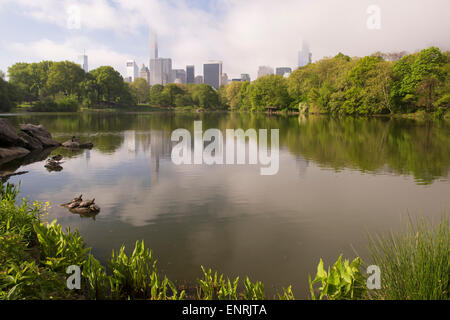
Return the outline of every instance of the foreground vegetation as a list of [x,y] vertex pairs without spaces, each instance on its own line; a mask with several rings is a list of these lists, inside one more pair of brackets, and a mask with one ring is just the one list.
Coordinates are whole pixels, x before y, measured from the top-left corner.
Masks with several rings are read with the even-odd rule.
[[294,71],[288,78],[272,75],[261,77],[252,82],[233,82],[223,86],[218,91],[205,84],[173,84],[149,86],[146,80],[139,78],[132,83],[126,83],[118,72],[109,66],[103,66],[87,73],[77,64],[67,61],[60,62],[44,61],[37,63],[16,63],[8,69],[9,82],[0,79],[0,111],[9,111],[18,103],[31,103],[30,111],[77,111],[80,105],[92,108],[130,108],[140,104],[147,104],[153,107],[196,111],[200,108],[205,110],[220,109],[257,112],[271,111],[349,115],[408,114],[417,113],[418,118],[432,112],[435,118],[449,117],[448,112],[450,108],[450,52],[442,52],[435,46],[418,52],[407,55],[406,53],[392,54],[377,53],[361,58],[347,56],[341,53],[332,58],[325,58]]
[[[118,252],[113,252],[106,268],[92,254],[77,231],[64,230],[55,222],[42,224],[41,219],[50,204],[31,203],[25,199],[21,204],[16,203],[19,189],[9,184],[0,184],[1,197],[0,208],[0,299],[140,299],[163,300],[193,299],[208,300],[267,300],[263,282],[252,282],[247,276],[241,285],[239,277],[231,279],[210,269],[201,268],[203,275],[196,287],[185,291],[178,288],[169,279],[158,272],[156,261],[151,251],[145,247],[143,242],[138,241],[131,255],[126,255],[123,245]],[[372,261],[382,269],[382,290],[368,290],[365,284],[367,277],[360,272],[362,262],[360,257],[351,262],[340,257],[333,267],[325,271],[321,260],[314,280],[309,279],[312,299],[449,299],[449,246],[450,242],[448,218],[444,218],[436,230],[423,219],[415,224],[410,224],[406,233],[385,238],[380,237],[371,240]],[[81,266],[81,288],[74,290],[67,289],[67,268],[72,265]],[[282,300],[295,300],[291,285],[275,297]],[[313,288],[320,281],[321,287]]]

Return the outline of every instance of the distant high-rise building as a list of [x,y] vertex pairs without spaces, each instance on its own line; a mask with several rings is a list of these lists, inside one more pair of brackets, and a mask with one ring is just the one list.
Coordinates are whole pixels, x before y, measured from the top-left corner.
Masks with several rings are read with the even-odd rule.
[[222,79],[222,62],[220,61],[211,61],[204,64],[203,80],[205,84],[207,84],[214,88],[218,90],[221,85]]
[[260,66],[258,70],[258,78],[259,78],[263,76],[269,75],[273,75],[274,73],[274,71],[272,67],[266,66]]
[[287,73],[291,73],[292,71],[293,70],[289,67],[280,67],[276,68],[276,75],[280,75],[283,76]]
[[87,73],[88,71],[88,56],[84,54],[83,55],[79,55],[77,58],[77,64],[79,64],[83,70]]
[[203,84],[204,80],[203,82],[203,76],[199,75],[195,77],[194,83],[197,84]]
[[251,79],[249,74],[241,74],[241,77],[242,81],[249,81],[250,83]]
[[150,34],[150,59],[157,59],[158,57],[158,47],[157,36],[155,32],[151,31]]
[[193,65],[189,65],[187,66],[186,67],[186,83],[190,84],[195,82],[195,66]]
[[308,45],[307,42],[303,41],[301,51],[299,51],[298,58],[298,67],[303,67],[311,63],[312,61],[312,53],[311,53]]
[[126,79],[130,80],[129,81],[129,82],[133,82],[135,79],[139,77],[139,70],[137,65],[135,61],[133,60],[127,60],[126,63],[127,75]]
[[150,84],[153,85],[158,84],[165,85],[168,83],[173,81],[175,79],[171,79],[172,73],[172,60],[163,58],[150,59],[150,69],[151,73],[150,80]]
[[150,73],[148,68],[143,64],[141,70],[140,68],[139,77],[145,79],[149,84],[150,78]]
[[221,85],[227,85],[228,83],[228,77],[227,73],[224,73],[221,78]]
[[172,72],[172,77],[171,82],[185,84],[186,82],[186,71],[183,69],[173,69]]

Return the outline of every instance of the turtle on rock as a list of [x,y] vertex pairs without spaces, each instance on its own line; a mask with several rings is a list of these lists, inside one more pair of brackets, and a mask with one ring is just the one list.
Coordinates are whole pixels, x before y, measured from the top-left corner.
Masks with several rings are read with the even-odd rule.
[[80,207],[84,208],[85,207],[89,207],[95,203],[95,198],[91,200],[85,200],[80,203],[79,206]]

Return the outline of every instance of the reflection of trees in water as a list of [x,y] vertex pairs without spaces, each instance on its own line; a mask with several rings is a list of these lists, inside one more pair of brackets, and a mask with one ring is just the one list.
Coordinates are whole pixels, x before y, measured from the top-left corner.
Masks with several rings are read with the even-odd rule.
[[322,117],[315,117],[296,126],[291,126],[284,134],[280,133],[282,142],[294,153],[310,159],[320,164],[337,170],[347,167],[352,167],[364,171],[372,172],[385,169],[386,164],[398,174],[412,174],[421,183],[427,184],[431,183],[437,178],[448,175],[450,164],[450,139],[448,122],[422,122],[406,119],[368,118],[353,118],[349,117],[337,119]]
[[[31,115],[11,117],[11,121],[16,124],[27,123],[43,124],[60,142],[75,135],[84,140],[93,142],[96,150],[108,154],[113,153],[126,142],[125,131],[133,130],[137,152],[148,152],[151,145],[152,165],[157,173],[160,157],[170,157],[171,144],[170,137],[172,131],[179,128],[186,128],[192,135],[194,120],[203,120],[203,131],[209,128],[217,128],[225,132],[226,129],[280,129],[280,147],[285,146],[294,154],[312,160],[320,165],[338,170],[344,168],[356,168],[362,171],[373,172],[386,169],[386,165],[399,174],[411,174],[422,183],[430,183],[438,177],[447,176],[450,163],[450,125],[446,122],[423,122],[407,119],[371,118],[357,118],[349,117],[337,118],[313,116],[287,116],[247,113],[215,113],[193,114],[149,113],[82,113],[78,114],[61,114]],[[76,156],[85,151],[81,150],[74,153],[60,151],[66,158]]]

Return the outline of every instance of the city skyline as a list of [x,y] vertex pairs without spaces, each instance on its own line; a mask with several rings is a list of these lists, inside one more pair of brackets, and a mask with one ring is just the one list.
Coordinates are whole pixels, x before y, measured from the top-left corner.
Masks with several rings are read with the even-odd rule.
[[[35,62],[43,60],[73,60],[85,49],[88,56],[90,70],[103,65],[111,65],[125,77],[126,71],[125,60],[134,59],[138,65],[147,64],[150,57],[149,38],[149,27],[155,29],[159,37],[158,56],[171,57],[174,69],[183,69],[188,65],[194,65],[196,70],[202,70],[204,62],[211,59],[224,61],[224,72],[231,78],[238,78],[241,73],[247,73],[255,80],[259,65],[296,68],[300,41],[304,39],[308,40],[313,56],[313,61],[342,52],[351,56],[364,56],[378,51],[389,52],[407,51],[412,52],[434,45],[444,50],[450,50],[450,40],[445,32],[450,28],[450,23],[446,16],[449,1],[433,0],[427,2],[398,0],[394,5],[385,0],[379,0],[376,4],[381,8],[381,28],[373,31],[367,27],[369,1],[348,0],[338,5],[332,1],[286,0],[281,4],[265,0],[244,2],[231,0],[196,1],[180,0],[175,3],[157,0],[113,1],[88,0],[70,2],[49,0],[44,2],[23,0],[19,1],[0,0],[0,26],[5,30],[14,29],[14,33],[5,32],[0,42],[0,69],[7,73],[7,68],[17,62]],[[80,21],[71,21],[69,17],[78,11],[73,9],[79,8]]]

